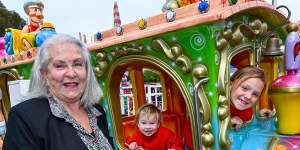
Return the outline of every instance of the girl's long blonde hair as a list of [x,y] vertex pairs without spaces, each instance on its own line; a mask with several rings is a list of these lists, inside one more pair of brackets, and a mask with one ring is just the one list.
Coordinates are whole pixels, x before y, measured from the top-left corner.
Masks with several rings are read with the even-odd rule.
[[[243,82],[250,78],[257,78],[261,80],[264,84],[264,88],[266,84],[266,77],[265,73],[261,68],[253,66],[246,66],[240,69],[239,69],[231,76],[230,81],[232,85],[231,87],[231,91],[233,91]],[[233,83],[235,84],[232,84]]]

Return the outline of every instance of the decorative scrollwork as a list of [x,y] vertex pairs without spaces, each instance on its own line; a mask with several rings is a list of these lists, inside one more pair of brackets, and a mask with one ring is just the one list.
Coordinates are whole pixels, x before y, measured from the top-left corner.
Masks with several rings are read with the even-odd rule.
[[216,48],[220,50],[226,48],[228,45],[228,43],[225,38],[221,37],[218,39],[217,38],[216,44]]
[[[145,46],[141,44],[137,46],[125,45],[124,45],[115,49],[116,50],[112,50],[110,54],[111,54],[112,57],[117,57],[117,58],[129,55],[138,54],[143,54],[145,51]],[[97,59],[97,63],[94,68],[95,75],[98,77],[99,77],[103,76],[106,72],[108,68],[108,59],[107,54],[103,51],[98,53],[97,53],[96,57]]]
[[238,23],[235,23],[237,24],[234,24],[231,30],[233,31],[232,34],[232,36],[230,40],[229,38],[229,42],[231,46],[234,46],[240,44],[242,41],[244,36],[243,35],[240,29],[240,25],[242,24]]
[[183,54],[183,48],[180,44],[176,43],[172,43],[169,45],[166,41],[161,38],[157,38],[152,41],[152,46],[155,51],[159,52],[163,52],[170,60],[175,61],[178,66],[182,69],[183,73],[188,73],[191,71],[192,65],[191,61],[187,56]]
[[141,44],[142,45],[134,46],[128,46],[124,45],[111,52],[111,55],[114,57],[120,57],[134,54],[143,53],[145,50],[145,46]]
[[[197,94],[195,96],[195,103],[198,103],[198,99],[200,103],[200,104],[198,113],[202,115],[203,116],[202,121],[201,135],[199,132],[198,135],[199,137],[200,135],[202,140],[197,143],[202,143],[202,149],[207,150],[213,149],[212,148],[214,144],[214,136],[212,132],[211,117],[211,107],[207,97],[204,90],[203,83],[208,81],[208,71],[205,65],[201,64],[195,64],[192,71],[192,78],[194,86],[197,87],[196,89]],[[197,123],[201,123],[199,122],[198,121],[198,117],[199,119],[200,115],[196,115],[197,119]],[[196,110],[198,110],[197,107]]]
[[226,133],[229,125],[230,118],[230,114],[229,101],[225,96],[221,95],[220,94],[218,101],[218,106],[219,104],[218,111],[218,115],[220,127],[219,130],[219,143],[220,147],[224,148],[226,149],[230,147],[231,143],[231,142],[228,138]]
[[7,74],[12,77],[16,80],[23,80],[24,78],[24,76],[15,68],[10,68],[12,69],[8,69],[0,70],[0,74],[3,74],[1,73],[6,74]]
[[105,52],[99,52],[99,54],[98,52],[96,56],[97,58],[97,63],[95,67],[94,68],[95,75],[98,77],[100,77],[106,73],[108,65],[107,60],[107,56]]
[[183,55],[182,55],[176,58],[176,64],[181,67],[181,68],[184,73],[188,73],[190,70],[190,69],[192,65],[190,60],[189,62],[189,58],[187,56]]
[[11,68],[9,72],[13,74],[12,75],[16,77],[17,80],[23,80],[24,78],[24,76],[20,74],[18,70],[15,68]]
[[255,18],[251,18],[250,20],[249,18],[249,23],[248,25],[240,22],[238,22],[234,24],[230,27],[225,27],[219,36],[217,37],[216,44],[217,49],[220,50],[224,49],[229,43],[231,47],[241,44],[244,38],[251,40],[256,37],[256,38],[264,35],[267,31],[267,23],[264,22],[259,19]]
[[259,19],[255,18],[251,18],[249,22],[249,25],[250,27],[253,31],[255,35],[262,36],[267,32],[267,23],[264,22]]
[[219,98],[218,105],[221,107],[218,109],[218,113],[220,120],[223,120],[225,119],[229,116],[230,112],[229,114],[228,100],[225,98],[227,97],[221,96]]

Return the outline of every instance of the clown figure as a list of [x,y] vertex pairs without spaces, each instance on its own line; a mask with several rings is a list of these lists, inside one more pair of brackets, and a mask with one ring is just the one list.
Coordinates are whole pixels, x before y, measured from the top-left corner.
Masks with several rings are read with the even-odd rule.
[[[39,31],[41,26],[42,25],[44,16],[43,15],[44,4],[39,0],[27,0],[26,2],[25,0],[24,7],[23,5],[24,10],[29,17],[30,23],[29,25],[24,26],[21,33],[21,38],[25,34],[37,31]],[[26,50],[30,48],[31,46],[29,42],[25,39],[23,39],[23,48]]]

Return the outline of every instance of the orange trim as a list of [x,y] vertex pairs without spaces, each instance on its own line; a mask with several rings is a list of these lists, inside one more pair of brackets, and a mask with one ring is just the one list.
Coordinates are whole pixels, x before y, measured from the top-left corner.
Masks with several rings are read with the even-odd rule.
[[[117,36],[115,28],[103,32],[103,40],[92,44],[88,45],[88,50],[96,50],[118,44],[148,37],[155,35],[169,32],[189,27],[195,26],[201,24],[223,20],[229,17],[242,11],[256,8],[260,8],[267,9],[274,12],[274,16],[280,16],[285,18],[285,15],[279,11],[272,5],[266,2],[257,1],[247,2],[239,2],[235,5],[229,6],[228,1],[223,7],[222,1],[210,1],[210,7],[208,13],[200,14],[198,11],[198,3],[196,3],[183,7],[176,9],[176,18],[174,22],[168,23],[165,18],[165,12],[149,18],[146,18],[147,22],[147,28],[141,31],[138,27],[138,21],[133,22],[122,26],[124,31],[122,36]],[[94,41],[97,41],[97,34],[94,34]]]
[[32,50],[32,57],[30,58],[27,57],[27,54],[25,50],[23,53],[23,59],[20,59],[19,54],[13,54],[14,56],[15,62],[11,62],[10,60],[10,56],[7,56],[7,63],[5,64],[4,65],[3,58],[1,58],[0,67],[0,69],[11,67],[24,64],[28,64],[34,61],[36,55],[38,50],[38,48],[34,48],[30,50]]

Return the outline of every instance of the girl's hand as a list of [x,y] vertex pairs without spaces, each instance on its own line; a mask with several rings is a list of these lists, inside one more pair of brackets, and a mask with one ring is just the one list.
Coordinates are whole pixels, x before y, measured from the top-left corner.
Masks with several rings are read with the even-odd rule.
[[136,150],[138,146],[136,142],[133,142],[129,144],[129,149],[132,150]]
[[231,123],[232,125],[235,130],[239,130],[242,126],[243,124],[243,120],[240,120],[242,119],[236,116],[235,116],[231,118]]
[[271,118],[273,115],[273,111],[272,111],[269,109],[264,108],[260,110],[259,115],[262,116],[267,116],[267,118]]

